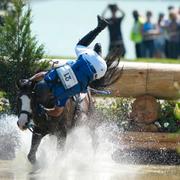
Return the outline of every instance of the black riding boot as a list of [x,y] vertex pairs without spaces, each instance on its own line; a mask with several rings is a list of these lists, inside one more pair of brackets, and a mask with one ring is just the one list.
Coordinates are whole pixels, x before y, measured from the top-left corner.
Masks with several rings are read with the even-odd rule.
[[81,45],[86,46],[90,45],[90,44],[102,30],[104,30],[108,24],[108,22],[103,18],[101,16],[97,16],[98,22],[98,23],[97,27],[93,30],[91,31],[80,40],[77,45]]

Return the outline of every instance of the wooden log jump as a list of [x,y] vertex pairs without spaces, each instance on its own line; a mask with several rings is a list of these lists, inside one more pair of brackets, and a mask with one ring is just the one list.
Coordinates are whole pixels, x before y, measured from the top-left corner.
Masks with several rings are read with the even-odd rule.
[[114,96],[125,97],[137,97],[143,95],[150,95],[156,98],[161,99],[176,99],[180,97],[179,89],[174,85],[180,83],[180,64],[167,64],[153,63],[125,62],[121,62],[119,66],[120,69],[122,69],[122,74],[118,81],[113,85],[109,89],[112,90],[112,95]]
[[142,132],[123,132],[125,133],[120,133],[117,137],[123,141],[127,141],[131,142],[135,141],[140,142],[147,142],[145,141],[154,142],[165,142],[180,143],[180,135],[175,133],[158,133]]
[[138,149],[146,149],[161,150],[159,149],[168,150],[174,150],[178,151],[180,147],[180,136],[179,134],[169,133],[162,133],[138,132],[124,132],[126,133],[122,133],[118,134],[118,139],[119,139],[121,143],[120,145],[120,149],[126,150],[125,149],[129,150]]
[[[177,85],[180,84],[180,64],[171,64],[149,63],[125,62],[121,62],[118,68],[122,69],[121,75],[118,81],[109,88],[112,92],[112,96],[117,97],[132,97],[136,98],[132,106],[132,110],[131,117],[136,123],[144,123],[145,125],[149,125],[155,121],[158,117],[159,109],[160,107],[156,99],[178,99],[180,96],[180,89],[177,88]],[[145,132],[125,132],[116,135],[120,143],[120,149],[125,150],[143,149],[160,150],[180,150],[180,135],[171,133]],[[65,63],[66,61],[53,60],[54,62],[57,61],[61,64]]]

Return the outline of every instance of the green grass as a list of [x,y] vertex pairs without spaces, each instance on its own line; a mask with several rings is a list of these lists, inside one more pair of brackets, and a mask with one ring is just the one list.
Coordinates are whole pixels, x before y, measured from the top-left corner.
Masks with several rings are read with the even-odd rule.
[[180,60],[176,59],[158,59],[152,58],[154,59],[141,59],[129,60],[125,60],[125,61],[140,62],[145,62],[160,63],[165,63],[176,64],[180,64]]
[[0,90],[0,98],[2,98],[6,96],[6,92]]
[[[176,59],[157,59],[155,58],[151,59],[147,59],[143,58],[141,59],[137,59],[131,60],[127,59],[123,59],[123,61],[132,62],[144,62],[148,63],[146,62],[157,63],[163,63],[176,64],[180,64],[180,60]],[[43,58],[54,59],[71,59],[69,60],[73,59],[76,59],[76,57],[70,56],[46,56]]]
[[44,58],[51,59],[68,59],[66,60],[70,59],[68,60],[75,59],[77,58],[73,56],[51,56],[45,55]]

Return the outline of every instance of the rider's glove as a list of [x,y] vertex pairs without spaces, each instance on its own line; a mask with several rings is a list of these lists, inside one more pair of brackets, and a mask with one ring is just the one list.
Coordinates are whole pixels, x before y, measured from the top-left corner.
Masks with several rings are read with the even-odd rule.
[[48,118],[47,112],[44,107],[43,105],[39,104],[37,108],[37,114],[38,118],[47,120]]

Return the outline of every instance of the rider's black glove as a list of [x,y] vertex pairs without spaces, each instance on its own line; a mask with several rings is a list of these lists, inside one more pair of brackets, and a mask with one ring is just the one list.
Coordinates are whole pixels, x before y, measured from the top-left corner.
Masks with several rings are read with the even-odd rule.
[[48,120],[48,117],[47,112],[43,106],[44,105],[39,104],[37,108],[37,117],[40,119]]

